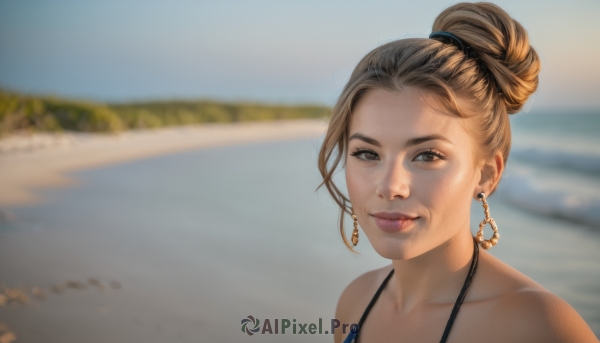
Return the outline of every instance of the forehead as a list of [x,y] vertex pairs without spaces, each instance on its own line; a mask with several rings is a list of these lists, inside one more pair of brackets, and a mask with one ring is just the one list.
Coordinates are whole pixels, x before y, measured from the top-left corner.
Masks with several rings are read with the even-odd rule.
[[383,144],[387,142],[394,144],[411,138],[435,134],[443,135],[455,144],[460,145],[467,142],[470,138],[464,126],[466,119],[434,109],[442,106],[433,106],[436,100],[435,96],[413,88],[405,88],[400,91],[391,91],[383,89],[375,89],[368,92],[358,101],[352,113],[349,129],[349,136],[357,132],[376,139]]

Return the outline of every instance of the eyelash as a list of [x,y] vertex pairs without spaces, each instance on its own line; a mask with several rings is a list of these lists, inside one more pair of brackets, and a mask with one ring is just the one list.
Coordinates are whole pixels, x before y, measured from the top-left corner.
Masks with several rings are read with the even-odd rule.
[[[422,162],[431,163],[435,163],[441,160],[445,160],[446,158],[444,155],[432,149],[428,149],[428,150],[421,152],[417,157],[425,154],[426,155],[433,156],[437,157],[437,159],[432,161],[424,161]],[[364,149],[360,148],[351,153],[351,156],[355,156],[358,160],[366,162],[368,161],[372,161],[373,160],[361,158],[358,156],[366,153],[376,155],[378,154],[373,151],[368,149]]]
[[370,160],[358,157],[360,155],[367,153],[376,155],[376,153],[371,150],[365,149],[359,149],[361,148],[357,149],[349,155],[356,157],[358,160],[365,161],[370,161]]

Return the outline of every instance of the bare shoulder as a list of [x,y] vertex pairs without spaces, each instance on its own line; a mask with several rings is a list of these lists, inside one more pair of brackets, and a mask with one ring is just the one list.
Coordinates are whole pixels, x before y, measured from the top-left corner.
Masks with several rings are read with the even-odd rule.
[[502,297],[500,309],[501,316],[500,320],[516,334],[524,338],[529,337],[523,341],[531,342],[598,342],[597,338],[587,324],[575,310],[564,300],[546,290],[539,290],[528,288],[523,289],[507,294]]
[[[599,342],[593,332],[576,310],[565,301],[515,269],[487,253],[483,253],[481,257],[481,271],[478,267],[477,273],[481,272],[478,293],[481,298],[488,298],[492,305],[494,322],[499,330],[499,334],[513,342]],[[487,291],[482,291],[483,287],[487,287]]]
[[[336,317],[340,322],[349,324],[358,323],[360,317],[378,288],[392,269],[392,265],[387,266],[364,273],[356,278],[346,286],[339,299],[336,310]],[[334,336],[334,342],[341,342],[343,337],[337,330]]]

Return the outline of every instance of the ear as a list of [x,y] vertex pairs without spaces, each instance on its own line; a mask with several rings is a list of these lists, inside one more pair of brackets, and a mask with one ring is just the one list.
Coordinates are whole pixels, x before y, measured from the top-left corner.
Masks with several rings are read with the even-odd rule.
[[485,163],[481,169],[481,175],[480,180],[476,188],[476,192],[474,195],[475,199],[478,193],[483,192],[488,196],[495,190],[499,182],[505,167],[504,162],[503,156],[501,152],[497,152],[492,159]]

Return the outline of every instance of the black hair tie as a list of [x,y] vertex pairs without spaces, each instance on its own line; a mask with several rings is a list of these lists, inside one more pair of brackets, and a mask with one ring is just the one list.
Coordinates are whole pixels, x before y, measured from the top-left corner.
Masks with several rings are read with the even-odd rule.
[[430,34],[429,38],[438,40],[446,44],[451,44],[457,46],[466,56],[478,59],[479,55],[475,50],[473,50],[471,46],[465,43],[456,36],[449,32],[445,31],[438,31]]
[[[466,56],[478,59],[479,53],[476,51],[469,45],[453,34],[449,32],[445,31],[437,31],[430,34],[428,38],[438,40],[446,44],[451,44],[457,46]],[[506,52],[502,52],[498,59],[504,61],[506,60]]]
[[[480,69],[490,77],[495,84],[496,82],[496,88],[499,94],[503,94],[494,77],[487,67],[479,58],[479,53],[473,49],[470,45],[464,42],[459,38],[453,34],[449,32],[445,31],[438,31],[432,32],[429,36],[429,38],[441,41],[442,43],[454,45],[460,50],[468,57],[478,60]],[[506,61],[506,52],[504,52],[499,56],[499,60]]]

